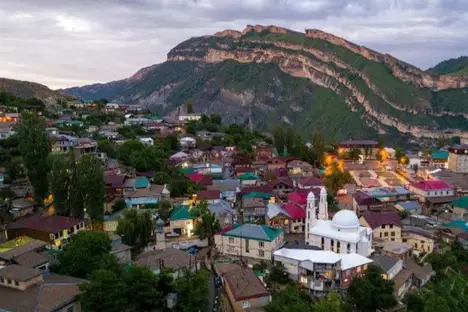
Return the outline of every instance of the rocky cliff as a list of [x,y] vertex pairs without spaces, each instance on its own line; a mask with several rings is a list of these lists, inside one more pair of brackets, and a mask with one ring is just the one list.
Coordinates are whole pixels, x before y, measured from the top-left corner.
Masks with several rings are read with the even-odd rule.
[[[248,25],[243,31],[225,30],[210,36],[192,38],[181,43],[169,52],[167,62],[141,70],[131,78],[113,83],[106,89],[105,85],[98,85],[99,89],[95,96],[107,91],[107,96],[121,102],[145,104],[162,113],[173,111],[189,98],[195,99],[195,108],[203,112],[219,112],[227,122],[244,122],[266,130],[278,121],[294,125],[305,132],[321,128],[337,138],[381,135],[435,138],[442,135],[454,135],[468,137],[468,96],[468,78],[460,75],[439,75],[423,71],[386,54],[382,54],[319,30],[307,30],[302,33],[275,26]],[[89,88],[96,92],[97,86],[67,90],[74,95],[90,96]]]

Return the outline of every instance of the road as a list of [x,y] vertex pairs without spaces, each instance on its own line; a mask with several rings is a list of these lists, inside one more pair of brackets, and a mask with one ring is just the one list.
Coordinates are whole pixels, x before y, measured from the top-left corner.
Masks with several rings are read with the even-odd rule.
[[214,283],[215,275],[211,273],[211,276],[208,282],[209,291],[209,295],[208,302],[207,312],[211,312],[215,311],[216,305],[216,298],[218,294],[219,289],[215,287],[215,281]]

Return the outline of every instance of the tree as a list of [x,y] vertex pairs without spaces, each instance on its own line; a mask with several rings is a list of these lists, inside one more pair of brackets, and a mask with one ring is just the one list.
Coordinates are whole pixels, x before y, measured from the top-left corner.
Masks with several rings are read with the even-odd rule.
[[396,299],[393,294],[394,288],[394,281],[383,279],[382,275],[382,271],[378,266],[370,265],[363,276],[359,277],[354,277],[347,291],[347,301],[354,310],[365,312],[373,312],[378,310],[391,308],[397,304]]
[[348,158],[352,160],[358,160],[360,155],[361,155],[361,150],[357,148],[355,148],[355,147],[351,149],[348,154]]
[[123,280],[126,285],[125,294],[127,301],[127,311],[133,311],[137,312],[142,311],[154,311],[162,307],[164,297],[162,292],[158,289],[159,285],[159,278],[149,269],[145,267],[131,266],[128,270],[123,273]]
[[153,178],[153,183],[158,185],[162,185],[166,184],[170,182],[171,177],[168,173],[159,171],[155,174]]
[[424,307],[424,300],[422,296],[417,292],[411,292],[407,293],[404,299],[404,301],[407,305],[407,307],[408,311],[412,311],[417,312],[423,311]]
[[105,233],[88,231],[81,231],[71,237],[71,242],[65,246],[62,252],[58,256],[59,264],[58,269],[58,273],[68,275],[80,278],[87,278],[89,274],[101,267],[104,257],[110,253],[111,249],[111,240]]
[[278,125],[273,129],[273,135],[274,139],[275,147],[279,155],[282,155],[285,147],[285,135],[282,127]]
[[108,140],[109,139],[103,138],[98,141],[98,149],[102,152],[106,153],[107,155],[108,156],[113,158],[117,157],[117,153],[113,143]]
[[177,279],[174,284],[175,290],[177,294],[177,302],[176,311],[193,312],[205,311],[208,303],[208,279],[210,278],[210,274],[206,271],[201,271],[196,273],[187,269],[183,272],[183,276]]
[[185,103],[186,112],[189,114],[190,114],[194,113],[193,104],[193,99],[189,98],[191,99],[188,99]]
[[208,240],[208,245],[213,248],[215,244],[214,241],[214,237],[216,233],[221,229],[219,221],[214,213],[213,213],[208,209],[208,205],[206,201],[203,201],[198,204],[196,208],[200,216],[195,228],[194,232],[201,240],[206,239]]
[[344,311],[345,307],[344,308],[345,305],[339,294],[335,291],[331,291],[327,296],[321,298],[314,304],[313,309],[314,312],[340,312]]
[[182,176],[183,177],[176,177],[172,179],[171,180],[169,184],[170,193],[171,197],[181,197],[187,194],[191,193],[191,189],[193,192],[193,188],[191,184],[191,181],[186,178]]
[[84,200],[84,206],[91,221],[102,221],[104,216],[104,199],[105,193],[104,178],[104,174],[99,160],[92,155],[83,155],[78,164],[79,167],[77,171],[80,174],[79,179],[83,182]]
[[50,188],[53,195],[56,214],[64,216],[70,216],[71,212],[70,208],[69,191],[71,181],[69,172],[70,164],[68,156],[58,155],[54,155],[50,160],[51,165],[50,166],[51,169],[49,174]]
[[172,210],[172,205],[170,201],[164,200],[162,200],[158,202],[157,207],[157,211],[159,215],[159,216],[162,220],[166,221],[169,219],[171,208]]
[[265,279],[268,285],[269,284],[286,284],[290,282],[291,282],[286,271],[285,270],[283,264],[280,262],[275,262],[273,266],[271,268],[269,273],[266,277]]
[[35,202],[39,205],[43,205],[44,199],[48,196],[49,187],[47,179],[49,171],[48,156],[51,149],[50,142],[46,133],[46,123],[44,119],[33,112],[24,111],[18,127],[17,133],[19,142],[19,149],[31,184],[33,188],[33,195]]
[[123,218],[119,219],[117,227],[117,234],[122,237],[122,242],[128,245],[135,246],[146,246],[149,241],[154,227],[150,211],[146,211],[140,214],[135,210],[131,209],[125,211]]
[[120,211],[126,208],[126,203],[124,199],[119,199],[113,204],[112,208],[112,212],[115,212]]
[[127,296],[123,296],[127,291],[127,286],[120,277],[113,272],[103,269],[99,269],[91,274],[89,283],[84,283],[79,286],[80,290],[80,295],[79,297],[84,311],[91,312],[117,312],[126,311],[125,307],[127,306]]
[[287,127],[284,136],[285,146],[288,153],[294,152],[295,148],[295,142],[296,136],[293,128],[291,127]]
[[179,142],[178,137],[174,134],[168,134],[164,139],[164,143],[170,151],[175,151],[179,150]]
[[222,119],[220,115],[215,114],[211,114],[210,117],[211,122],[217,125],[221,125],[222,121]]
[[278,292],[277,291],[273,297],[272,295],[272,300],[265,308],[266,312],[286,312],[284,311],[293,312],[313,312],[313,303],[311,299],[308,294],[295,285],[290,285]]
[[317,156],[318,161],[317,166],[320,166],[323,160],[325,153],[325,143],[323,135],[319,132],[315,132],[313,136],[312,143],[313,148]]

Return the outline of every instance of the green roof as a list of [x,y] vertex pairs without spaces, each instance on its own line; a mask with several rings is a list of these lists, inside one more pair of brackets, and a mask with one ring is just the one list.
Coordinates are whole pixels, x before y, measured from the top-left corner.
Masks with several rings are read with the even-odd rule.
[[272,195],[272,194],[264,192],[251,192],[243,196],[244,199],[261,198],[267,200],[268,198],[269,200]]
[[146,188],[148,187],[150,183],[148,178],[146,177],[137,177],[135,181],[134,187],[137,188]]
[[183,220],[191,220],[195,218],[196,217],[193,210],[187,205],[175,205],[172,210],[170,216],[170,221]]
[[467,222],[463,220],[457,220],[444,224],[446,227],[457,228],[459,228],[465,231],[468,231],[468,222]]
[[151,116],[147,119],[154,120],[162,120],[164,119],[158,116],[154,115],[152,116]]
[[468,209],[468,196],[464,196],[452,201],[451,204],[452,205],[461,208]]
[[244,224],[240,225],[235,225],[234,228],[222,234],[222,235],[232,237],[237,237],[250,239],[264,241],[273,241],[283,232],[283,228],[279,228],[271,227],[266,225],[248,224]]
[[259,180],[259,177],[256,175],[250,172],[247,172],[239,176],[238,177],[239,180]]
[[434,160],[447,160],[449,156],[449,152],[448,151],[438,150],[439,151],[435,151],[431,154],[431,158]]
[[180,167],[182,168],[178,168],[178,171],[183,174],[185,175],[186,174],[190,174],[195,172],[196,170],[194,168],[190,167]]

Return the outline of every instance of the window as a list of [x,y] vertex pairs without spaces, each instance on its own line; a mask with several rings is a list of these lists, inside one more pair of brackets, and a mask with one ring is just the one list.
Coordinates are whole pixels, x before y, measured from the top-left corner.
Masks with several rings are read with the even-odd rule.
[[0,283],[5,283],[5,279],[4,278],[0,278]]
[[246,309],[251,307],[251,305],[250,301],[243,301],[242,304],[242,308],[245,309]]
[[393,228],[393,224],[390,224],[390,228],[392,229]]
[[66,312],[74,312],[74,306],[70,306],[72,307],[67,308]]
[[229,238],[229,243],[234,243],[234,238],[230,237]]
[[384,232],[384,237],[388,237],[389,232],[388,234],[388,232]]
[[390,236],[395,236],[395,232],[393,230],[391,233],[390,231]]
[[14,281],[15,286],[19,286],[19,282],[18,281]]
[[382,232],[380,232],[380,238],[382,238]]
[[263,250],[259,250],[258,253],[258,254],[260,257],[264,257],[264,251]]
[[259,242],[259,247],[262,248],[264,247],[264,242],[262,241]]
[[331,239],[330,244],[333,249],[334,246],[334,241],[335,240]]
[[348,253],[352,251],[351,250],[350,243],[347,243],[347,251]]
[[357,269],[357,273],[360,273],[361,271],[361,266],[358,266]]
[[340,241],[337,241],[337,253],[340,253]]

